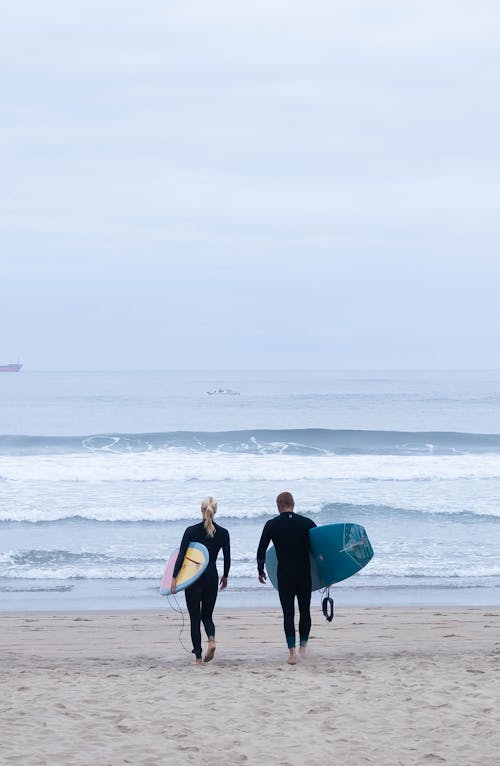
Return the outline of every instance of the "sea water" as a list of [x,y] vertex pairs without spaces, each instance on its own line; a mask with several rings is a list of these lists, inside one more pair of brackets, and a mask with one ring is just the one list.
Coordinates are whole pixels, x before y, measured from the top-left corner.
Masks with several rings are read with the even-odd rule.
[[310,516],[319,524],[347,521],[364,525],[376,554],[366,569],[333,589],[338,604],[500,604],[500,372],[340,372],[336,371],[98,372],[22,372],[0,374],[0,609],[34,609],[165,608],[168,602],[157,594],[166,559],[179,544],[184,528],[200,519],[200,501],[209,494],[220,504],[216,520],[231,531],[232,561],[228,590],[220,595],[220,606],[261,606],[279,603],[271,586],[258,584],[255,554],[263,524],[275,513],[275,496],[286,489],[295,495],[297,511]]

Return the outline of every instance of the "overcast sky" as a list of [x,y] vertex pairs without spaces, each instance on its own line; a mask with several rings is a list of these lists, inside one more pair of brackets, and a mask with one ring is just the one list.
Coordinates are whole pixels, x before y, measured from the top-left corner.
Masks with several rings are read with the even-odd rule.
[[0,362],[21,358],[27,369],[300,368],[500,368],[499,136],[500,6],[497,0],[180,0],[79,0],[22,0],[2,8],[0,124]]

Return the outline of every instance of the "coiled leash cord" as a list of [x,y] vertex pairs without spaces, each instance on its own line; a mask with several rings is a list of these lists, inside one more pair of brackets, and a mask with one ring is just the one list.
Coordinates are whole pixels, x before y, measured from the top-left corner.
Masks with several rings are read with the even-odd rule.
[[328,622],[332,622],[334,615],[334,603],[333,598],[330,597],[330,587],[325,587],[322,592],[322,608],[323,614],[325,618]]
[[[182,621],[178,636],[178,641],[181,646],[187,653],[192,654],[191,650],[186,647],[182,640],[182,634],[185,626],[185,622],[184,611],[177,598],[174,594],[168,594],[167,597],[168,602],[173,611],[181,615]],[[175,605],[170,601],[171,597],[174,601]]]

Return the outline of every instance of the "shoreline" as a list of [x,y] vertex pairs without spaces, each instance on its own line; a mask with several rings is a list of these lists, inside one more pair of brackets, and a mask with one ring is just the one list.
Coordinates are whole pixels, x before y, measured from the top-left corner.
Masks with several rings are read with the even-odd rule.
[[341,607],[330,624],[315,609],[307,659],[288,667],[280,608],[215,609],[217,649],[213,662],[196,668],[191,662],[188,620],[180,635],[181,619],[176,613],[160,611],[14,612],[0,614],[0,677],[2,685],[2,763],[29,766],[50,762],[54,766],[87,766],[91,764],[150,766],[166,763],[225,766],[243,763],[253,766],[319,766],[352,761],[379,766],[416,766],[446,763],[455,766],[497,766],[500,743],[500,714],[497,706],[500,665],[500,610],[479,607],[415,608],[402,607]]
[[[54,580],[40,585],[38,581],[17,580],[8,585],[3,581],[0,586],[0,615],[6,612],[38,611],[42,612],[91,611],[131,611],[170,610],[168,597],[158,595],[159,584],[157,580],[80,580],[72,582]],[[489,607],[500,607],[500,587],[496,585],[477,587],[412,587],[351,585],[346,583],[339,583],[331,588],[331,595],[339,607]],[[269,584],[255,587],[250,579],[245,587],[230,587],[218,595],[217,608],[240,609],[264,609],[279,606],[278,593]],[[320,590],[312,593],[311,606],[320,607],[322,595]],[[181,591],[177,596],[183,606],[184,597]]]

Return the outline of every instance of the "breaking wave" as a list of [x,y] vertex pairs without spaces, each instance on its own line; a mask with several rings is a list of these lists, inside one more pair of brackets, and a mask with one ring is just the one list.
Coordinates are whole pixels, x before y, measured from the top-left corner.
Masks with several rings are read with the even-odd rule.
[[304,456],[313,455],[371,454],[386,455],[451,455],[473,453],[500,453],[500,434],[480,434],[459,432],[350,430],[320,429],[256,429],[246,430],[213,432],[191,431],[180,431],[153,433],[109,433],[74,436],[52,436],[6,435],[0,436],[0,454],[9,455],[105,452],[120,453],[162,451],[172,451],[192,453],[203,452],[213,452],[261,455],[275,454]]

